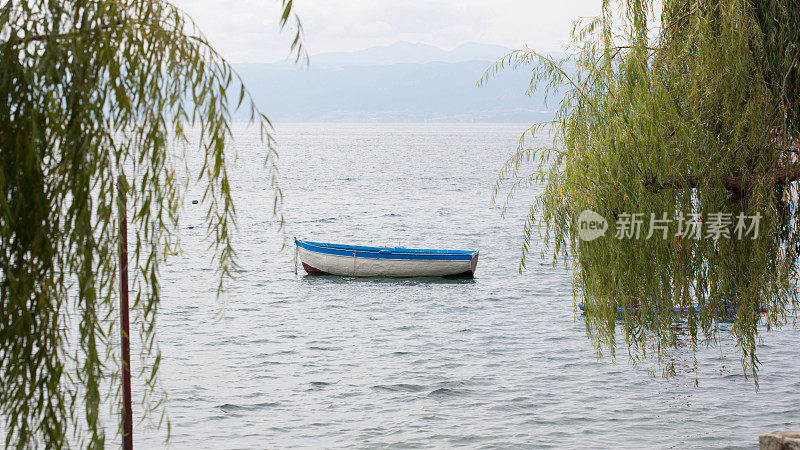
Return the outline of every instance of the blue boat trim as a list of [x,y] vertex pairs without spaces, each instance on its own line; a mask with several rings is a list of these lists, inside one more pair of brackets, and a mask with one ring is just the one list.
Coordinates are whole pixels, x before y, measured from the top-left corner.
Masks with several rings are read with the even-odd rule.
[[295,244],[300,248],[318,253],[350,257],[377,259],[420,260],[434,260],[467,261],[478,255],[479,251],[434,249],[412,249],[400,247],[372,247],[302,241],[295,238]]

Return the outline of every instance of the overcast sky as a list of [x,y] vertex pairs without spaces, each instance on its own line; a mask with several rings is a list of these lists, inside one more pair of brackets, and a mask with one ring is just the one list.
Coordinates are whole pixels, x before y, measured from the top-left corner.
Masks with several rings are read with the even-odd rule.
[[[598,15],[601,0],[491,0],[294,0],[296,11],[300,16],[305,33],[305,42],[309,54],[355,50],[402,41],[431,44],[448,50],[468,41],[519,48],[525,45],[540,51],[558,51],[567,42],[573,22],[578,18]],[[278,34],[280,0],[174,0],[173,2],[192,16],[216,48],[232,62],[270,62],[286,58],[292,35],[289,31]]]

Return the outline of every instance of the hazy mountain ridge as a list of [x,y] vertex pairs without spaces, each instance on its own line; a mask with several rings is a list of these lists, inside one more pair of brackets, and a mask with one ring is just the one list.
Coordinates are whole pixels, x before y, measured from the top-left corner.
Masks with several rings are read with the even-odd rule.
[[311,67],[320,68],[356,66],[375,66],[405,63],[420,64],[434,62],[496,61],[509,53],[513,50],[502,46],[476,43],[472,42],[463,44],[451,50],[447,51],[428,44],[404,42],[400,41],[390,45],[373,47],[353,52],[342,52],[324,53],[310,56]]
[[482,87],[476,86],[479,79],[495,61],[511,51],[504,47],[470,43],[448,51],[424,44],[413,44],[400,42],[389,46],[369,48],[358,52],[323,54],[311,57],[308,67],[280,63],[266,64],[252,63],[234,64],[235,68],[242,76],[258,105],[272,120],[282,122],[533,122],[551,120],[552,111],[545,107],[542,94],[528,97],[524,94],[531,77],[528,70],[502,71]]

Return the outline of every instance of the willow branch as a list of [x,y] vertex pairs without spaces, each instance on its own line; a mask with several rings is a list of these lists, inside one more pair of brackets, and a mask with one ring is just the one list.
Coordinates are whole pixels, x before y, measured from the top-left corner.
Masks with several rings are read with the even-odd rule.
[[643,49],[651,51],[654,51],[663,50],[663,48],[659,47],[644,46],[630,45],[625,45],[623,46],[615,46],[612,48],[616,50],[635,49]]
[[62,39],[80,37],[87,34],[100,32],[121,24],[121,21],[116,21],[111,23],[88,29],[78,30],[58,34],[36,35],[32,35],[21,38],[13,36],[6,42],[14,46],[27,44],[32,42],[43,41],[53,39]]
[[[800,162],[781,167],[770,173],[752,174],[748,176],[726,176],[722,178],[723,186],[729,191],[738,195],[744,192],[749,187],[751,180],[758,180],[765,181],[770,180],[777,185],[781,185],[800,180]],[[704,180],[711,179],[707,176],[701,176],[686,174],[683,175],[671,176],[660,181],[653,177],[645,178],[644,185],[654,192],[664,189],[682,189],[687,188],[694,189],[700,187]]]

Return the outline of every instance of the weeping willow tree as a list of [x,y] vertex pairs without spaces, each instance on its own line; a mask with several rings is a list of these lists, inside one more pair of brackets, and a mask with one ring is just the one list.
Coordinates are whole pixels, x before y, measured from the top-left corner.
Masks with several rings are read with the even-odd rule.
[[[117,243],[115,187],[118,176],[129,195],[128,206],[132,247],[132,331],[138,329],[143,363],[139,375],[147,385],[141,400],[151,414],[164,409],[157,381],[160,355],[155,337],[161,290],[158,270],[165,257],[178,251],[179,214],[186,183],[176,173],[175,142],[188,144],[188,127],[198,130],[202,169],[191,175],[204,189],[207,230],[222,284],[237,266],[231,239],[235,213],[228,173],[231,111],[235,108],[249,108],[250,120],[260,125],[268,175],[275,193],[274,212],[280,220],[281,195],[277,185],[276,153],[269,120],[257,110],[243,84],[222,56],[215,51],[188,16],[165,0],[75,0],[38,2],[23,0],[6,2],[0,9],[0,265],[0,423],[7,447],[102,447],[106,441],[101,406],[109,401],[118,416],[119,392],[111,387],[120,369],[112,353],[115,324]],[[296,25],[291,49],[296,59],[304,56],[299,23],[289,0],[282,0],[280,26]]]
[[[494,195],[507,192],[506,202],[523,185],[544,184],[543,192],[535,200],[525,224],[521,270],[535,229],[540,231],[554,257],[572,267],[575,299],[585,305],[587,331],[599,351],[614,354],[618,337],[623,335],[633,362],[654,352],[667,375],[676,369],[661,357],[688,334],[691,347],[716,344],[722,320],[728,321],[745,376],[752,376],[757,386],[759,326],[778,327],[796,317],[800,230],[797,183],[800,173],[800,4],[795,1],[763,0],[629,0],[617,2],[603,1],[601,15],[573,27],[574,54],[560,60],[528,50],[514,52],[487,72],[486,77],[503,68],[533,67],[530,91],[543,88],[548,95],[564,87],[566,92],[552,124],[536,124],[521,138],[519,148],[503,168]],[[552,146],[536,149],[529,145],[532,133],[543,133],[548,126],[554,135]],[[595,236],[586,236],[587,218],[595,218]],[[687,311],[681,319],[670,313],[675,307]]]

